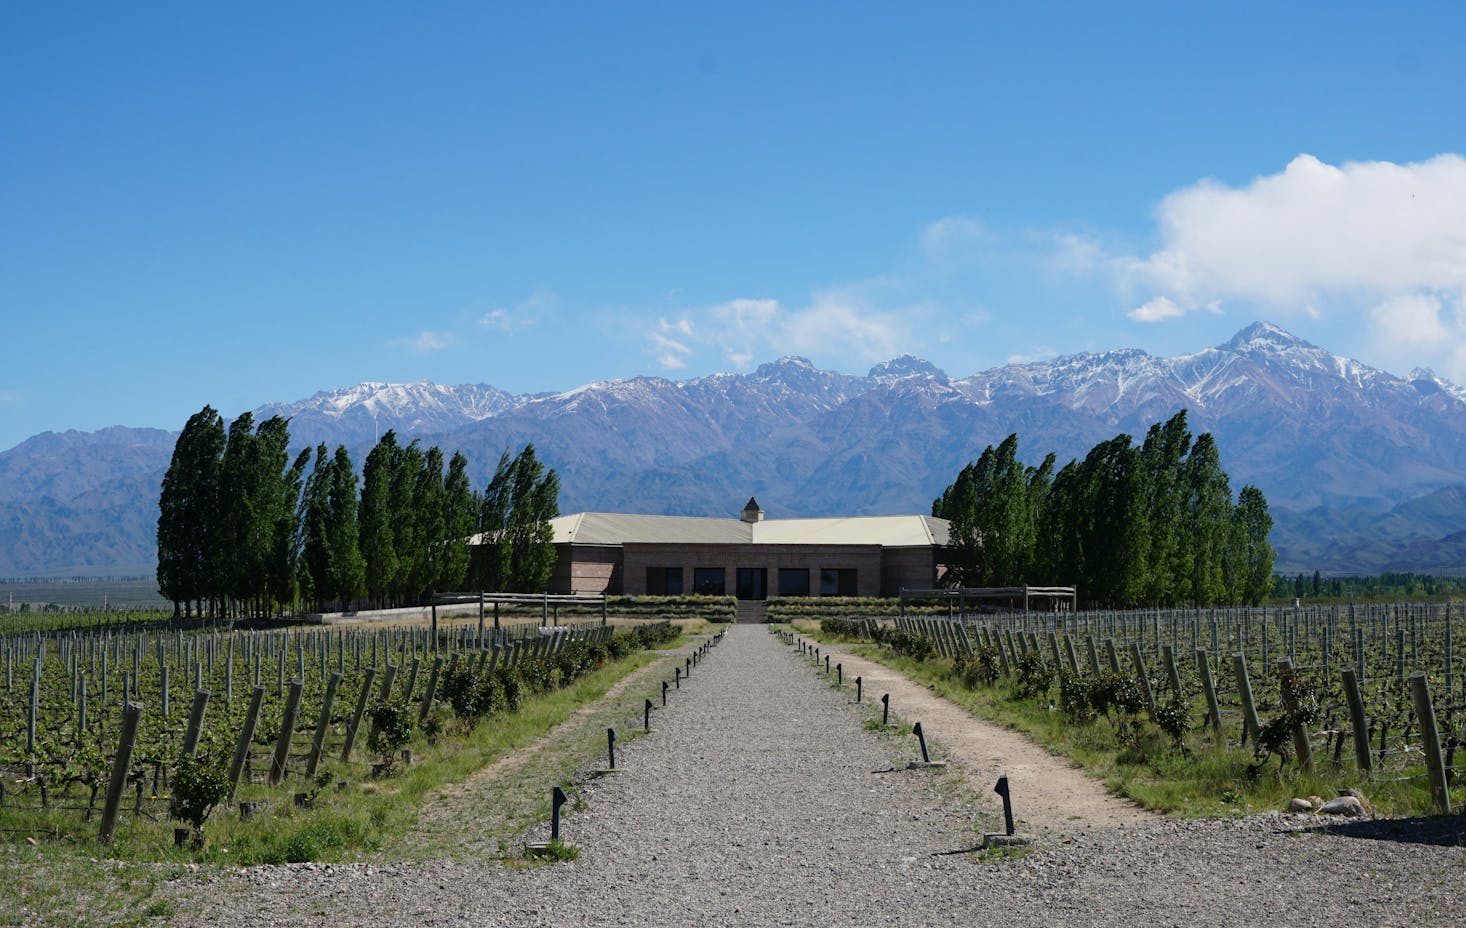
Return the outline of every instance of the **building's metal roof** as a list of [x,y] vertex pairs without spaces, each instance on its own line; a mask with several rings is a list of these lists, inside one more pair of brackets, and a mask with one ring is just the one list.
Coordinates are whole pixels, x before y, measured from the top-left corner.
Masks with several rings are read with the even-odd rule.
[[723,518],[582,512],[557,518],[551,522],[555,544],[620,545],[631,543],[687,544],[879,545],[889,547],[922,547],[948,544],[948,523],[941,519],[917,515],[767,520],[755,523]]

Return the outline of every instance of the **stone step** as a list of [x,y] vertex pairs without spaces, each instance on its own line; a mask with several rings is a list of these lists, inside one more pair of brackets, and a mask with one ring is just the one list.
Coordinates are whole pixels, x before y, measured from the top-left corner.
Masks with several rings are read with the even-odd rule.
[[737,621],[740,623],[761,624],[765,621],[767,613],[767,602],[760,600],[739,600],[737,604]]

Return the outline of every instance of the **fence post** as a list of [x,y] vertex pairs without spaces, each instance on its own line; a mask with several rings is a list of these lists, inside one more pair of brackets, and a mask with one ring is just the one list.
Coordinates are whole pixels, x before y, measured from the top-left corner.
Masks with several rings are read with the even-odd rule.
[[1196,652],[1198,667],[1208,707],[1209,718],[1214,734],[1220,735],[1221,730],[1220,711],[1219,703],[1214,684],[1210,661],[1206,651],[1198,648]]
[[1354,667],[1345,667],[1342,671],[1343,684],[1350,712],[1357,766],[1368,775],[1372,772],[1372,756],[1369,743],[1368,724],[1365,707],[1359,687]]
[[257,722],[260,709],[265,692],[263,686],[256,685],[252,688],[251,699],[231,763],[229,772],[230,788],[228,799],[232,803]]
[[102,842],[109,843],[112,839],[134,747],[142,709],[138,704],[128,703],[124,709],[118,749],[114,757],[100,825],[99,837]]
[[182,755],[186,758],[192,758],[196,752],[197,743],[207,705],[211,695],[211,691],[200,688],[196,690],[192,703],[186,729]]
[[1423,672],[1414,672],[1410,677],[1417,719],[1423,738],[1423,747],[1432,797],[1437,813],[1450,816],[1452,810],[1438,730],[1426,676]]
[[427,687],[420,710],[419,722],[425,720],[430,712],[435,698],[441,669],[444,662],[443,658],[441,654],[435,656],[433,665],[431,669]]
[[[1295,750],[1300,770],[1311,771],[1313,767],[1311,746],[1307,732],[1300,720],[1293,725],[1292,732]],[[1292,675],[1293,671],[1291,658],[1279,657],[1275,663],[1279,670],[1280,690],[1285,711],[1292,715],[1296,714],[1298,708],[1295,696],[1285,681]]]
[[1141,684],[1144,694],[1148,711],[1155,713],[1155,699],[1154,694],[1138,641],[1132,640],[1130,644],[1131,655],[1135,673]]
[[322,707],[313,736],[311,748],[307,761],[306,777],[314,777],[321,756],[323,752],[326,734],[328,730],[335,696],[343,675],[340,671],[332,673],[328,679]]
[[277,786],[285,776],[289,750],[303,692],[304,683],[301,679],[291,681],[282,719],[280,731],[269,775],[270,786]]
[[363,672],[363,679],[351,720],[348,726],[341,756],[343,762],[349,761],[356,736],[370,696],[370,691],[374,681],[375,673],[375,667],[368,666]]
[[1254,745],[1260,731],[1260,722],[1257,713],[1244,653],[1236,651],[1233,655],[1233,666],[1244,715],[1244,729],[1243,742],[1245,743],[1248,737],[1252,737]]

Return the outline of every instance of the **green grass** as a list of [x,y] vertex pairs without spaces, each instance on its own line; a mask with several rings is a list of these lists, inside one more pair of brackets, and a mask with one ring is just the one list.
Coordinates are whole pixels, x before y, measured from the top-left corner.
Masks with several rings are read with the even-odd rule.
[[[1290,765],[1279,780],[1275,759],[1253,780],[1246,773],[1253,760],[1251,749],[1216,743],[1209,731],[1193,730],[1186,740],[1186,750],[1178,750],[1148,721],[1131,744],[1122,744],[1115,727],[1105,717],[1084,725],[1073,724],[1057,708],[1057,683],[1048,700],[1016,699],[1008,682],[1000,680],[995,686],[967,689],[952,674],[951,659],[913,660],[874,644],[840,641],[850,651],[900,672],[976,716],[1027,734],[1038,744],[1075,762],[1114,792],[1152,810],[1192,817],[1210,817],[1283,809],[1290,798],[1315,795],[1331,799],[1342,786],[1361,789],[1380,815],[1397,816],[1431,814],[1430,798],[1423,777],[1414,780],[1372,781],[1360,775],[1349,760],[1335,769],[1328,758],[1315,755],[1315,773],[1301,774]],[[795,630],[820,642],[838,640],[823,634],[814,622],[798,622]],[[1204,715],[1204,706],[1193,705],[1192,717],[1198,724]],[[1452,798],[1459,802],[1463,789],[1458,783]]]
[[[605,728],[611,719],[630,741],[640,730],[627,723],[633,714],[639,724],[643,694],[597,705],[566,733],[544,742],[511,777],[495,782],[484,797],[484,817],[455,816],[450,822],[424,822],[423,811],[433,807],[439,793],[499,759],[526,749],[585,707],[596,703],[621,679],[647,665],[663,665],[668,673],[680,657],[667,652],[685,642],[684,638],[658,649],[632,654],[583,677],[566,688],[528,698],[518,712],[484,720],[470,734],[450,736],[431,746],[420,734],[413,743],[414,764],[391,777],[348,784],[343,790],[328,784],[309,809],[296,809],[280,791],[241,787],[240,799],[271,797],[272,805],[250,822],[241,822],[235,809],[219,809],[204,827],[208,842],[202,852],[173,848],[171,833],[175,822],[122,819],[115,843],[105,847],[79,833],[59,842],[42,835],[76,830],[80,815],[53,812],[54,829],[30,815],[23,827],[34,828],[40,844],[0,841],[0,926],[135,926],[160,923],[176,912],[173,899],[156,895],[161,882],[187,875],[189,865],[200,862],[228,866],[308,860],[423,859],[462,855],[469,837],[494,850],[483,855],[512,859],[508,838],[549,815],[549,785],[570,786],[568,776],[604,746]],[[570,814],[581,804],[573,793]]]

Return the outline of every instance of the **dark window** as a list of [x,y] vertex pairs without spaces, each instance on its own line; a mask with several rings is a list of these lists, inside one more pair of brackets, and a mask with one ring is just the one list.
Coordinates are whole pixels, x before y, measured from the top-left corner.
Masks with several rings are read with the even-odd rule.
[[762,600],[767,598],[767,568],[737,568],[737,598],[747,600]]
[[809,570],[805,568],[780,568],[778,576],[778,592],[781,597],[808,596],[810,592]]
[[853,569],[829,568],[821,568],[820,596],[857,596],[857,571]]
[[646,589],[648,595],[656,595],[679,596],[683,594],[683,573],[681,567],[648,567],[646,577]]
[[701,568],[694,568],[694,593],[701,595],[725,595],[726,591],[725,574],[725,568]]

